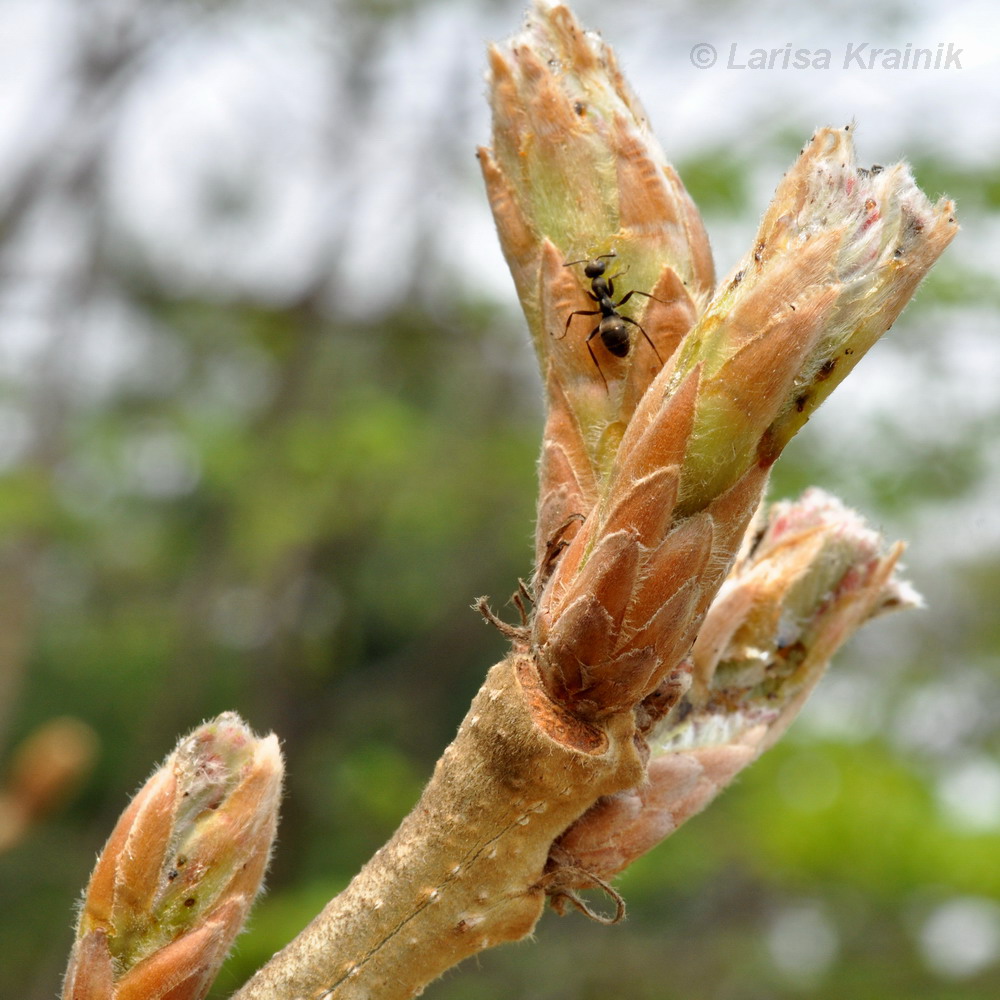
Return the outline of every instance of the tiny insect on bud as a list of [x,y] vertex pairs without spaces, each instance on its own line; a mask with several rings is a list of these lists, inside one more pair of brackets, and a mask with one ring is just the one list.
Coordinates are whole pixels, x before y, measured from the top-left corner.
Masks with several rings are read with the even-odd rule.
[[[859,177],[847,132],[823,128],[783,180],[750,252],[649,386],[613,447],[613,459],[589,509],[583,491],[559,493],[561,514],[570,496],[585,509],[572,535],[539,577],[533,636],[547,690],[576,713],[591,719],[626,709],[650,695],[686,655],[761,498],[771,466],[807,417],[891,324],[921,278],[956,233],[951,203],[930,204],[902,165]],[[591,268],[603,323],[617,315],[596,268]],[[560,419],[556,427],[581,425]],[[903,246],[905,264],[895,253]]]
[[[649,128],[643,109],[619,72],[613,52],[595,35],[582,30],[567,7],[535,4],[520,34],[490,51],[490,97],[493,113],[492,148],[478,152],[500,239],[537,351],[549,408],[540,461],[540,489],[536,536],[536,587],[543,584],[561,547],[577,532],[580,519],[594,506],[613,462],[621,435],[644,391],[690,329],[715,285],[713,262],[701,217]],[[616,297],[614,282],[627,272],[628,284]],[[596,316],[590,332],[574,316]],[[615,274],[604,273],[614,259]]]

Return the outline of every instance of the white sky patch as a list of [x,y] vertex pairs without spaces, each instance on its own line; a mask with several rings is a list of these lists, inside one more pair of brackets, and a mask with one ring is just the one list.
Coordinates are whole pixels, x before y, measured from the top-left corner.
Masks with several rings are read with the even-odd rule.
[[920,931],[919,942],[924,960],[930,968],[940,976],[951,979],[961,979],[973,976],[996,964],[1000,956],[1000,904],[985,898],[967,896],[955,898],[938,906],[925,921]]
[[816,982],[836,958],[839,950],[840,938],[835,923],[819,904],[806,903],[784,909],[772,920],[767,933],[767,947],[773,963],[787,978],[800,985]]
[[[918,132],[925,147],[948,149],[961,142],[972,161],[986,164],[1000,149],[1000,132],[994,122],[982,129],[975,124],[980,115],[955,113],[962,102],[982,108],[985,94],[997,92],[998,52],[991,40],[1000,15],[994,6],[979,0],[942,6],[931,0],[889,9],[886,4],[858,2],[823,8],[774,2],[713,10],[683,2],[654,7],[644,4],[619,4],[610,23],[605,5],[576,4],[583,20],[598,24],[624,55],[625,69],[674,157],[727,134],[746,135],[749,123],[803,128],[805,139],[816,125],[839,125],[856,116],[862,139],[873,146],[868,155],[882,162],[916,152],[911,134]],[[951,42],[962,50],[960,70],[902,70],[843,68],[848,48],[866,43],[871,48],[935,47]],[[727,69],[733,44],[737,45],[735,64],[746,64],[751,49],[784,49],[790,42],[793,51],[828,49],[831,54],[830,69]],[[691,48],[698,43],[712,44],[719,55],[715,65],[705,70],[692,65]]]
[[156,499],[170,499],[187,494],[194,490],[200,478],[199,463],[188,442],[182,435],[167,428],[151,428],[134,433],[126,443],[123,455],[127,485],[135,492]]
[[244,282],[269,295],[278,297],[311,274],[316,243],[324,229],[319,213],[319,165],[324,137],[317,111],[335,96],[324,68],[324,56],[299,22],[276,24],[236,16],[211,19],[156,53],[128,100],[120,122],[112,171],[112,189],[120,219],[159,267],[175,271],[182,282]]
[[919,752],[934,756],[958,751],[980,731],[991,726],[995,710],[995,698],[991,697],[982,675],[975,671],[950,676],[904,692],[900,703],[896,705],[891,723],[890,738],[905,753]]
[[885,711],[886,692],[879,678],[866,674],[834,670],[824,677],[818,690],[806,703],[795,726],[819,737],[847,742],[862,742],[876,735],[882,727]]
[[52,139],[52,129],[58,124],[67,94],[60,83],[65,63],[72,44],[73,21],[67,15],[65,0],[5,0],[0,21],[0,117],[0,183],[10,175],[38,149],[44,149]]
[[988,832],[1000,829],[1000,764],[993,757],[975,756],[960,761],[939,777],[936,787],[937,800],[946,820],[961,831],[976,832]]

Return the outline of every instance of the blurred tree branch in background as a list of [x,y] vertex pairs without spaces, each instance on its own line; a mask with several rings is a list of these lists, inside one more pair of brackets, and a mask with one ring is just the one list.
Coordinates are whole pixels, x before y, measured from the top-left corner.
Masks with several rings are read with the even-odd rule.
[[[12,747],[56,714],[73,712],[102,732],[100,779],[52,848],[43,832],[21,850],[57,853],[51,878],[79,880],[127,789],[180,730],[248,694],[259,719],[305,751],[355,805],[355,820],[335,819],[346,854],[333,873],[387,830],[418,779],[409,755],[429,756],[451,727],[449,706],[466,698],[455,662],[432,692],[420,680],[448,645],[482,646],[481,628],[465,608],[489,563],[497,581],[515,576],[523,554],[516,531],[494,533],[495,526],[523,524],[529,512],[531,388],[511,391],[515,369],[494,337],[504,327],[493,306],[461,291],[442,262],[435,180],[449,131],[464,128],[460,113],[440,121],[381,196],[408,209],[393,225],[400,257],[358,277],[361,224],[360,187],[371,174],[358,157],[386,159],[386,83],[377,65],[401,21],[360,4],[343,32],[344,7],[316,9],[321,25],[307,80],[268,80],[311,145],[293,166],[316,180],[300,210],[310,233],[290,254],[298,266],[269,282],[244,269],[260,228],[273,232],[286,205],[272,184],[276,167],[290,180],[290,165],[258,162],[224,139],[195,148],[184,162],[168,161],[162,139],[193,106],[159,101],[191,62],[208,59],[246,23],[239,6],[101,2],[24,11],[22,19],[49,39],[22,143],[5,161],[2,185],[3,435],[0,721],[10,771],[2,824],[6,847],[43,815],[43,772],[26,785]],[[4,887],[5,898],[31,897],[31,916],[5,938],[22,963],[9,972],[49,996],[61,961],[44,944],[45,909],[20,864]],[[199,88],[195,106],[237,115],[239,81],[223,74]],[[65,769],[64,790],[45,793],[49,809],[80,781],[94,751],[81,743]],[[385,738],[419,705],[431,721],[391,751]],[[153,201],[135,204],[136,152],[150,155]],[[188,214],[180,221],[155,200],[170,184],[183,186]],[[474,428],[494,425],[519,397],[521,414],[484,447]],[[312,771],[299,771],[290,814],[311,797]],[[499,512],[455,500],[518,495]],[[291,849],[287,870],[319,860],[313,853]],[[369,676],[350,707],[334,679],[352,686]],[[470,64],[467,47],[454,46],[452,75]],[[433,615],[428,615],[427,578],[440,580]],[[466,375],[457,382],[440,377],[440,359]],[[268,30],[241,43],[264,54]],[[298,88],[308,86],[322,101],[303,108]],[[361,709],[366,699],[381,706],[380,722]],[[467,175],[479,195],[474,159],[467,153]],[[52,909],[55,925],[64,928],[65,901]],[[382,775],[379,794],[365,776],[374,768]],[[426,89],[429,110],[446,92]],[[293,17],[284,40],[299,43]],[[274,121],[259,141],[274,143]],[[326,736],[308,736],[319,718]],[[499,363],[483,369],[483,351]]]
[[[71,446],[71,429],[79,393],[76,349],[86,315],[93,310],[103,288],[106,213],[103,198],[104,176],[112,127],[126,91],[124,79],[141,55],[156,19],[143,20],[105,4],[96,17],[79,16],[74,25],[78,45],[70,54],[38,137],[22,154],[6,181],[0,204],[0,298],[13,302],[26,295],[33,300],[36,344],[31,345],[32,356],[16,387],[19,463],[12,490],[7,495],[0,558],[0,743],[5,743],[14,710],[20,698],[38,621],[37,606],[42,564],[53,539],[53,481]],[[50,741],[62,761],[62,778],[52,777],[41,784],[72,785],[90,768],[94,736],[84,724],[71,721],[43,726],[27,749],[29,759],[39,753],[37,747]],[[48,274],[32,274],[39,248],[51,227],[61,236],[59,252],[48,255]],[[24,812],[28,819],[47,812],[41,801]],[[54,787],[41,798],[59,800],[59,790]]]

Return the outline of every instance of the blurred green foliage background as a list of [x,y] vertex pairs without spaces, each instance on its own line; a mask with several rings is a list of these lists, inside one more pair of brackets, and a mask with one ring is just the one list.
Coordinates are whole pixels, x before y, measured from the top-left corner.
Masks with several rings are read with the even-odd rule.
[[[55,716],[72,715],[92,725],[101,743],[95,769],[63,809],[0,858],[0,996],[34,1000],[56,992],[70,942],[73,906],[96,854],[131,793],[181,733],[226,708],[282,738],[289,776],[277,853],[268,890],[212,995],[223,997],[312,918],[406,814],[504,641],[468,607],[479,593],[501,605],[529,569],[541,392],[487,216],[471,152],[488,135],[480,81],[483,39],[514,31],[520,3],[11,3],[3,11],[12,54],[22,36],[56,83],[22,99],[41,116],[0,136],[0,753]],[[918,303],[793,446],[775,474],[775,495],[818,483],[864,509],[891,536],[911,539],[910,572],[930,610],[873,625],[843,655],[791,734],[716,803],[620,880],[630,919],[622,927],[546,916],[535,941],[481,956],[432,986],[437,1000],[972,1000],[1000,995],[1000,633],[990,597],[1000,589],[996,115],[982,119],[975,156],[947,144],[968,104],[943,77],[957,121],[929,123],[930,138],[914,130],[932,115],[908,80],[862,118],[862,155],[911,155],[918,181],[956,198],[965,231],[920,292]],[[849,76],[710,77],[686,64],[685,45],[793,31],[824,43],[837,28],[832,14],[783,22],[782,5],[624,5],[612,15],[581,4],[644,78],[664,143],[707,218],[725,271],[747,243],[779,173],[831,105],[849,119],[861,101]],[[933,28],[921,6],[852,5],[844,18],[907,40]],[[324,56],[318,85],[278,65]],[[958,4],[949,28],[961,42],[972,32],[961,18],[987,9]],[[663,39],[659,63],[648,63],[651,36]]]

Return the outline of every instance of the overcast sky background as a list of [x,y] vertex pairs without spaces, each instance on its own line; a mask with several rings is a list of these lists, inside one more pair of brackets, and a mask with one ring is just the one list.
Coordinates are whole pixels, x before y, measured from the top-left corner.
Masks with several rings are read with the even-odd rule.
[[[157,263],[191,284],[252,286],[262,295],[285,295],[322,263],[330,248],[317,247],[317,219],[346,213],[351,238],[338,248],[352,285],[363,289],[374,271],[385,293],[387,255],[405,254],[407,217],[417,201],[431,204],[448,261],[463,281],[510,295],[473,157],[474,145],[488,140],[489,124],[483,93],[484,45],[509,35],[521,20],[521,2],[421,2],[389,24],[363,68],[374,94],[362,121],[355,120],[342,70],[364,18],[339,2],[136,3],[132,0],[5,0],[0,6],[0,180],[59,132],[64,146],[79,138],[66,132],[66,61],[85,10],[143,8],[148,37],[115,122],[111,207],[117,221]],[[612,42],[668,153],[676,162],[731,141],[751,165],[757,211],[762,210],[788,157],[769,153],[776,132],[807,137],[816,126],[856,120],[861,159],[882,162],[929,154],[975,167],[996,163],[1000,152],[1000,66],[996,43],[1000,13],[988,3],[841,3],[825,11],[787,3],[620,2],[611,7],[586,0],[575,6],[582,20]],[[842,68],[849,47],[953,46],[960,51],[961,70],[897,70]],[[789,42],[796,49],[831,51],[831,69],[726,69],[732,45],[742,66],[753,49],[783,49]],[[228,183],[253,186],[255,211],[232,227],[205,227],[205,193]],[[718,223],[712,232],[725,271],[749,237]],[[690,51],[699,42],[713,45],[720,56],[712,69],[693,66]],[[406,181],[419,160],[436,164],[416,197]]]

